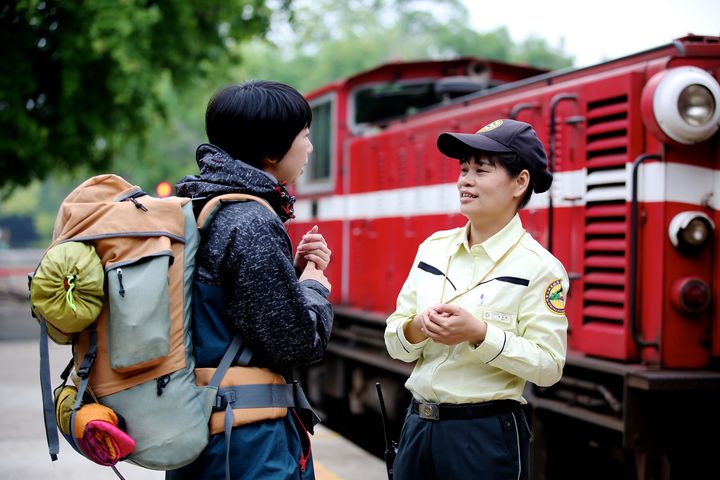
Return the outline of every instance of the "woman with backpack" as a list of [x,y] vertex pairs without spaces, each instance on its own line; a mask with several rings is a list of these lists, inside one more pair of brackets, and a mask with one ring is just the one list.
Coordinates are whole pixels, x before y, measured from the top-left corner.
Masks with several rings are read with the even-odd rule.
[[[300,177],[312,148],[308,133],[313,114],[305,98],[289,85],[268,81],[250,81],[222,89],[210,100],[206,113],[206,131],[210,143],[199,146],[197,152],[200,175],[184,177],[177,185],[177,194],[194,198],[196,212],[213,197],[231,193],[249,194],[257,199],[224,203],[204,232],[196,258],[193,339],[199,380],[203,371],[217,368],[227,348],[238,334],[243,345],[235,364],[252,354],[248,366],[231,366],[221,385],[292,383],[291,368],[319,361],[324,356],[332,325],[332,309],[327,299],[331,286],[323,272],[330,260],[331,251],[315,226],[302,238],[295,256],[283,223],[293,217],[294,198],[285,189]],[[232,410],[233,429],[224,428],[225,413],[215,400],[218,411],[211,419],[212,435],[208,446],[194,462],[182,468],[167,472],[167,479],[255,478],[312,479],[314,475],[307,431],[312,431],[314,417],[308,409],[267,407]],[[296,399],[305,399],[299,392]]]

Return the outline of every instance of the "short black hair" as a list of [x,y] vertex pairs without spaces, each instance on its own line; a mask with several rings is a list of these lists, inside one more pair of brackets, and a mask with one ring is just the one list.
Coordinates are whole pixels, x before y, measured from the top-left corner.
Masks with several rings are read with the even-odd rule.
[[524,170],[528,170],[529,174],[529,185],[518,207],[523,208],[529,201],[533,193],[534,183],[532,171],[520,157],[514,152],[507,153],[485,152],[473,149],[468,151],[468,154],[464,160],[460,160],[460,164],[467,163],[471,157],[475,162],[480,163],[480,157],[482,153],[487,157],[488,163],[494,167],[500,166],[506,170],[511,178],[516,178]]
[[209,142],[222,149],[234,158],[261,169],[263,159],[267,158],[277,160],[281,160],[290,148],[296,136],[305,128],[310,126],[312,119],[312,111],[306,99],[295,88],[282,83],[264,80],[251,80],[241,84],[226,86],[215,94],[208,104],[205,117],[206,131]]

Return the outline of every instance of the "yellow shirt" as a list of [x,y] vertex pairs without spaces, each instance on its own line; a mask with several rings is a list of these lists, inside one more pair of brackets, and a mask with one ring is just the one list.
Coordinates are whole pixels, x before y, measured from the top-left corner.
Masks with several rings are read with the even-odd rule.
[[[388,318],[385,333],[386,348],[392,357],[407,362],[417,362],[406,386],[417,400],[441,403],[474,403],[502,399],[512,399],[525,403],[522,393],[526,380],[543,387],[551,385],[560,380],[565,360],[567,321],[564,312],[564,300],[569,288],[567,273],[561,263],[523,230],[520,218],[517,214],[502,230],[481,244],[468,246],[469,224],[464,227],[434,233],[420,245],[410,273],[397,299],[397,310]],[[466,342],[449,346],[427,339],[417,344],[410,343],[404,336],[403,327],[426,308],[442,303],[456,304],[488,323],[485,341],[476,346]]]

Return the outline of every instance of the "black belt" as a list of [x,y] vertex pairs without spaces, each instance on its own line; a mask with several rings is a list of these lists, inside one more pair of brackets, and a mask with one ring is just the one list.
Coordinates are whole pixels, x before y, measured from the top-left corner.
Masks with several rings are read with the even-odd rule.
[[474,404],[440,404],[423,402],[419,402],[413,398],[411,406],[412,412],[419,415],[423,419],[433,420],[472,419],[513,412],[519,410],[520,406],[519,402],[512,400],[497,400]]

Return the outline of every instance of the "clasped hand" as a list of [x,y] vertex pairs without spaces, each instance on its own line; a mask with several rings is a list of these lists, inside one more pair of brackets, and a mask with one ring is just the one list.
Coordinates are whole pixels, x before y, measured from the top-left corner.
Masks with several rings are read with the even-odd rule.
[[315,225],[303,236],[297,248],[294,260],[295,267],[300,270],[304,270],[308,262],[313,262],[318,270],[324,271],[329,264],[331,256],[331,251],[328,247],[326,242],[322,234],[318,233],[318,226]]
[[323,272],[327,267],[330,261],[331,256],[331,252],[322,234],[318,233],[318,228],[315,224],[302,238],[297,248],[294,264],[297,269],[302,271],[299,281],[312,279],[318,281],[329,290],[333,289],[330,283]]
[[479,344],[484,340],[487,327],[486,322],[477,318],[465,309],[457,305],[449,304],[438,304],[427,309],[415,317],[416,326],[426,336],[435,342],[447,345],[455,345],[467,341],[473,344]]

